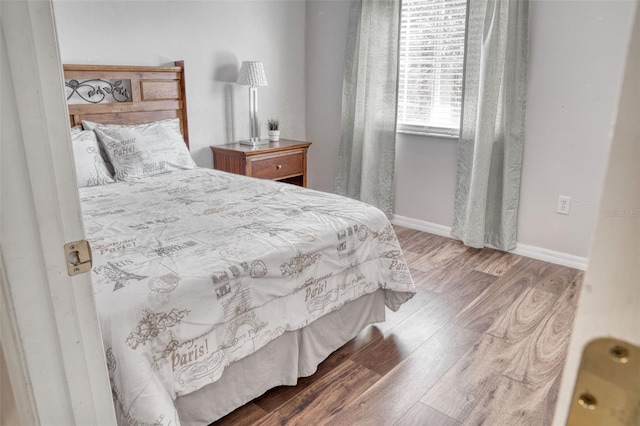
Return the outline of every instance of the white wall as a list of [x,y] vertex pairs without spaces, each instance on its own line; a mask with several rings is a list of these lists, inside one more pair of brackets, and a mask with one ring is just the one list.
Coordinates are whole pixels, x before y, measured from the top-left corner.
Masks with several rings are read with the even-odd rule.
[[453,222],[453,212],[456,176],[456,166],[457,140],[452,138],[443,138],[402,134],[397,134],[395,193],[395,214],[409,218],[428,222],[434,224],[450,227]]
[[266,137],[266,119],[277,116],[282,124],[282,138],[306,139],[305,56],[305,1],[299,1],[87,1],[55,0],[54,5],[62,63],[134,65],[161,65],[185,59],[191,154],[199,166],[212,167],[212,154],[208,146],[227,143],[249,136],[248,103],[248,88],[234,84],[242,60],[263,60],[269,86],[259,88],[259,116],[262,136]]
[[[597,214],[600,195],[602,191],[614,112],[619,97],[628,42],[632,23],[634,5],[632,1],[536,1],[531,4],[530,29],[530,61],[525,143],[518,235],[519,242],[586,257]],[[570,216],[555,214],[559,194],[572,196]]]
[[340,143],[341,109],[342,88],[344,57],[350,6],[350,1],[308,0],[306,14],[306,53],[307,75],[307,133],[310,141],[314,143],[309,159],[308,172],[308,187],[333,193],[337,166],[337,159]]
[[[350,2],[346,0],[270,1],[208,1],[129,2],[56,0],[55,8],[63,62],[155,65],[183,58],[186,62],[191,144],[197,164],[211,167],[212,161],[208,145],[225,143],[248,135],[248,110],[246,88],[233,85],[241,60],[263,60],[270,86],[260,89],[260,116],[263,121],[270,116],[279,116],[284,124],[283,136],[313,141],[309,158],[309,187],[327,191],[333,191],[340,137],[342,71]],[[633,1],[555,1],[535,0],[530,3],[530,57],[526,136],[517,242],[586,258],[603,178],[613,106],[619,89],[623,59],[622,46],[629,36]],[[397,149],[395,211],[398,215],[443,226],[452,226],[455,185],[456,140],[399,135]],[[570,216],[554,213],[559,194],[573,197]]]
[[[629,39],[633,1],[538,1],[530,2],[530,52],[526,134],[518,233],[519,243],[586,258],[595,221],[608,149],[608,138],[613,110],[620,86],[625,44]],[[456,140],[431,138],[399,134],[397,147],[395,214],[413,219],[448,227],[452,226],[456,167]],[[323,21],[327,17],[311,13],[315,9],[310,5],[307,10],[307,38],[324,40],[322,44],[307,43],[307,57],[323,57],[325,63],[316,60],[315,73],[333,75],[344,55],[344,39],[338,41],[333,35],[346,33],[347,17],[337,13],[349,14],[346,5],[326,2],[325,8],[336,12],[332,25]],[[321,121],[329,136],[324,142],[337,144],[324,150],[337,153],[340,139],[333,136],[341,123],[335,121],[332,111],[340,109],[340,97],[331,91],[341,90],[341,80],[334,80],[325,86],[318,85],[309,77],[309,100],[316,104],[307,116],[310,139],[320,138],[315,129]],[[572,196],[571,215],[564,216],[554,213],[559,194]],[[314,166],[324,170],[335,170],[335,157],[327,163]],[[318,187],[324,191],[333,187],[323,184]]]

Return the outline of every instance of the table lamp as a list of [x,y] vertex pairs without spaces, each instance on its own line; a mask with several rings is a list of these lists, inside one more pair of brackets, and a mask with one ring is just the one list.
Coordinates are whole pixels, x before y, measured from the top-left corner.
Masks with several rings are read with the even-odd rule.
[[257,114],[258,108],[258,104],[257,87],[263,86],[267,86],[267,81],[263,65],[261,61],[243,61],[239,73],[237,84],[249,86],[249,101],[250,135],[250,139],[246,140],[241,140],[239,144],[251,145],[269,144],[269,139],[260,140],[259,135],[259,126]]

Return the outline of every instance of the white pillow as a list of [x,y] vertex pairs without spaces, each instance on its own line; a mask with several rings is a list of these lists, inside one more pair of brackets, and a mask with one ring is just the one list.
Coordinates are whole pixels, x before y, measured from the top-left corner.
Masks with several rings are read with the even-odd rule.
[[103,185],[109,183],[113,183],[114,179],[107,169],[105,164],[101,156],[96,135],[94,131],[75,131],[72,135],[72,145],[75,163],[77,184],[79,188],[92,186]]
[[[113,165],[111,163],[103,144],[99,143],[100,154],[111,176],[114,176],[115,173]],[[83,120],[81,126],[75,126],[71,128],[72,135],[74,133],[74,129],[78,128],[86,130],[92,130],[96,127],[102,124],[87,121]]]
[[151,176],[172,171],[186,169],[192,169],[196,167],[185,144],[179,129],[179,118],[137,125],[94,125],[97,123],[83,122],[85,128],[93,128],[106,151],[115,171],[115,179],[121,181],[131,181],[142,177]]

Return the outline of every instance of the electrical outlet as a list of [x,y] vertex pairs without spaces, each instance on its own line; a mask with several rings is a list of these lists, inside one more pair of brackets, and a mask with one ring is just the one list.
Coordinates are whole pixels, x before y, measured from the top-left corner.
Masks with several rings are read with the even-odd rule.
[[571,197],[567,196],[564,196],[560,195],[558,200],[557,209],[557,213],[560,214],[569,215],[571,203]]

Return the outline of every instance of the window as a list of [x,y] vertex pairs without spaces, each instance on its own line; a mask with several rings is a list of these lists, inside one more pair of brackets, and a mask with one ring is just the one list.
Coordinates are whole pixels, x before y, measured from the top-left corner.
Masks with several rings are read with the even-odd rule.
[[410,133],[422,133],[457,136],[459,131],[462,96],[463,67],[466,13],[466,0],[402,0],[399,63],[398,122],[398,131]]

